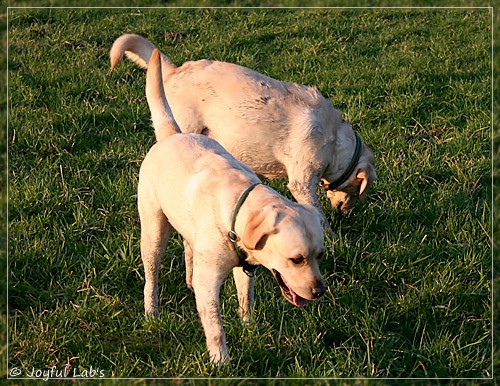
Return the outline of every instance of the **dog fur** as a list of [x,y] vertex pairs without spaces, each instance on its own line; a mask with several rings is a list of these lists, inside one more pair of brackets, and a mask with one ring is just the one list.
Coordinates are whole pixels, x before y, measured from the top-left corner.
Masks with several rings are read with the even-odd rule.
[[[158,316],[158,279],[160,264],[171,231],[174,227],[184,238],[186,265],[186,281],[194,290],[197,308],[206,337],[208,352],[213,363],[223,363],[227,358],[226,340],[219,311],[219,293],[222,282],[232,270],[238,294],[240,318],[247,322],[253,305],[253,278],[246,275],[240,266],[234,246],[228,236],[236,203],[249,186],[260,181],[254,172],[227,152],[219,143],[209,137],[194,133],[180,133],[164,94],[159,51],[153,50],[146,78],[146,93],[154,127],[158,140],[145,157],[140,169],[138,192],[138,204],[141,226],[141,254],[145,272],[144,303],[146,315]],[[324,250],[324,240],[318,211],[313,207],[292,202],[265,185],[259,184],[250,193],[242,205],[236,218],[235,231],[238,236],[237,245],[251,265],[262,265],[273,273],[285,297],[296,306],[303,307],[308,301],[319,297],[326,291],[318,266],[318,257]]]
[[[165,92],[175,118],[183,132],[201,133],[215,139],[239,160],[252,168],[260,177],[273,178],[289,177],[288,188],[298,203],[313,205],[319,210],[324,228],[331,233],[326,217],[321,209],[316,188],[320,182],[325,186],[339,178],[347,168],[352,159],[355,146],[355,134],[351,124],[343,119],[341,113],[315,88],[276,80],[244,67],[229,63],[205,60],[186,62],[180,68],[173,64],[166,55],[161,54],[161,62]],[[368,189],[376,178],[375,161],[372,150],[363,144],[360,158],[351,176],[339,187],[326,193],[333,207],[345,212],[349,211],[357,198],[365,198]],[[154,45],[142,36],[126,34],[116,39],[110,51],[111,69],[120,62],[124,54],[143,68],[147,68]]]

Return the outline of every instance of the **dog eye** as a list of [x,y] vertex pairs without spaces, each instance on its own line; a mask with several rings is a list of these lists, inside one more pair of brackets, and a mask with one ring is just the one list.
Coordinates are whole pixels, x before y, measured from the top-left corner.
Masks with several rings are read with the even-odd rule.
[[304,260],[305,259],[304,256],[299,256],[295,258],[291,258],[290,260],[293,261],[291,262],[297,265],[302,263]]

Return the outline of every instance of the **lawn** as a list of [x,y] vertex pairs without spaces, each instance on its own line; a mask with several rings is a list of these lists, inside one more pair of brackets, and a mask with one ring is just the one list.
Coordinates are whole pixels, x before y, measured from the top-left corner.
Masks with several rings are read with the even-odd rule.
[[[491,9],[69,9],[44,8],[8,10],[8,207],[8,362],[12,377],[27,377],[56,369],[52,376],[124,378],[220,377],[395,378],[487,378],[492,376],[491,103]],[[145,72],[127,60],[110,73],[108,53],[115,38],[130,31],[149,38],[177,64],[203,58],[238,63],[284,81],[315,85],[356,127],[362,139],[375,151],[378,179],[367,199],[346,216],[332,211],[325,197],[321,201],[337,237],[326,242],[327,253],[320,266],[329,289],[323,298],[299,310],[284,300],[270,273],[259,268],[256,280],[256,308],[250,326],[242,326],[237,317],[237,295],[231,277],[225,282],[221,296],[222,315],[231,361],[223,368],[211,368],[193,294],[184,283],[182,240],[176,233],[169,244],[160,275],[160,319],[151,321],[143,317],[143,274],[139,250],[139,224],[136,203],[137,176],[141,161],[155,140],[144,93]],[[288,197],[284,179],[266,182]]]

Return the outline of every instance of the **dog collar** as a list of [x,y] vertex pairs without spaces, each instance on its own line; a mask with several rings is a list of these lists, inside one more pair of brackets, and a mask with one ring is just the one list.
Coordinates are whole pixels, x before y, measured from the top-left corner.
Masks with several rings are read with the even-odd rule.
[[255,187],[262,183],[258,182],[251,185],[246,189],[240,197],[236,204],[233,214],[231,225],[231,230],[228,234],[229,239],[233,244],[236,253],[239,259],[239,264],[243,269],[243,270],[249,277],[253,277],[255,275],[256,265],[253,265],[247,262],[246,258],[247,258],[246,254],[238,247],[237,243],[240,239],[235,230],[235,225],[237,216],[241,207],[249,194]]
[[348,167],[344,173],[335,181],[330,183],[323,183],[321,186],[326,190],[334,190],[343,184],[350,176],[352,174],[358,163],[360,158],[362,145],[362,141],[356,132],[354,132],[356,142],[354,154]]

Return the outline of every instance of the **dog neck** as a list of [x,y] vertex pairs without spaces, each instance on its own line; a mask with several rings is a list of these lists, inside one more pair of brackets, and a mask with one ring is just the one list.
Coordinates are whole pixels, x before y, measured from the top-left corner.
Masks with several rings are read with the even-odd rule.
[[324,187],[328,190],[334,190],[346,182],[354,171],[360,159],[362,146],[362,141],[358,135],[354,130],[355,140],[355,149],[352,157],[350,162],[346,168],[341,176],[332,182],[329,183],[329,185]]
[[326,190],[335,190],[347,181],[354,171],[359,162],[361,156],[363,145],[362,141],[356,132],[352,128],[350,124],[347,126],[343,126],[339,132],[337,138],[334,152],[336,156],[333,164],[329,164],[328,171],[320,182],[320,187]]
[[251,185],[243,192],[236,204],[233,213],[231,224],[231,229],[228,235],[229,239],[233,244],[236,253],[239,259],[239,264],[243,269],[243,271],[250,277],[254,277],[257,266],[250,264],[247,260],[248,256],[246,252],[241,249],[237,244],[239,237],[236,232],[235,229],[236,220],[240,209],[243,204],[251,191],[258,185],[262,183],[258,182]]

